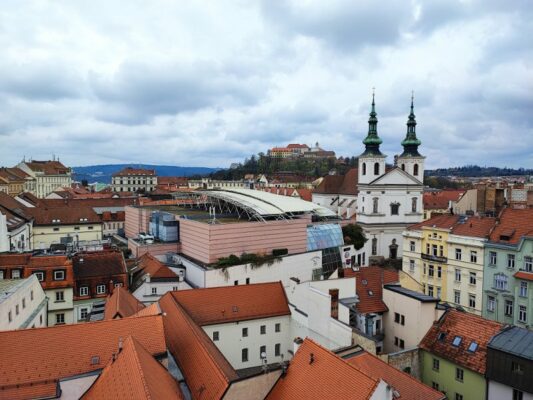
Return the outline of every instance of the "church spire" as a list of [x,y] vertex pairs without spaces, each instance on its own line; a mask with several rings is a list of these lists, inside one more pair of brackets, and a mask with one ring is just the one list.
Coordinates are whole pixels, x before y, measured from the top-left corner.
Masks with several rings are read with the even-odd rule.
[[380,151],[379,146],[382,142],[378,135],[377,130],[377,122],[378,124],[377,114],[375,110],[375,93],[373,88],[371,111],[369,121],[368,119],[369,127],[367,137],[363,140],[363,144],[365,144],[365,152],[361,155],[383,155]]
[[407,131],[405,139],[400,143],[404,147],[404,151],[401,155],[402,157],[415,156],[420,156],[418,151],[418,147],[422,142],[417,138],[416,133],[416,121],[414,111],[414,95],[412,92],[410,115],[409,113],[407,124]]

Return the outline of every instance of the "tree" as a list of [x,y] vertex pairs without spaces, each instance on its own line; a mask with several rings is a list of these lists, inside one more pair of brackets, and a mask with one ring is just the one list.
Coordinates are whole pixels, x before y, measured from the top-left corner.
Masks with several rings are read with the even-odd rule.
[[349,224],[341,228],[342,230],[345,243],[354,245],[355,249],[358,250],[362,248],[367,240],[368,240],[365,236],[360,225],[354,224]]

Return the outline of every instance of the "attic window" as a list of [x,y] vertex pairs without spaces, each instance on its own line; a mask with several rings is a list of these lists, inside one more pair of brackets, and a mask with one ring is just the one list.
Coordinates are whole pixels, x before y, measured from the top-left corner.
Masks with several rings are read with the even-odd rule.
[[514,229],[510,229],[508,230],[504,230],[500,235],[500,240],[507,241],[509,241],[513,235],[514,235],[515,231]]
[[460,336],[455,336],[455,338],[453,340],[452,345],[456,347],[459,347],[460,343],[461,345],[462,339]]
[[469,346],[468,349],[468,351],[473,353],[474,352],[477,350],[478,346],[478,344],[474,341],[472,341]]
[[440,341],[444,341],[446,334],[445,332],[440,332],[438,336],[438,340]]
[[91,359],[91,365],[96,365],[100,363],[100,357],[98,356],[93,356]]

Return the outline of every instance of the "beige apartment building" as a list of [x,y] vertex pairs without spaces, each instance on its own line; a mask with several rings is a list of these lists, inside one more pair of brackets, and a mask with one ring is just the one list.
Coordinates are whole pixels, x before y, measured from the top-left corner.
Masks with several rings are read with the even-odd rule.
[[139,192],[137,191],[150,192],[156,189],[157,183],[157,177],[154,169],[147,169],[127,167],[112,175],[112,190],[115,192]]
[[65,166],[58,160],[54,160],[50,161],[23,161],[16,166],[30,176],[25,185],[24,190],[29,192],[40,198],[44,198],[59,188],[66,187],[70,187],[72,183],[72,174],[71,169]]

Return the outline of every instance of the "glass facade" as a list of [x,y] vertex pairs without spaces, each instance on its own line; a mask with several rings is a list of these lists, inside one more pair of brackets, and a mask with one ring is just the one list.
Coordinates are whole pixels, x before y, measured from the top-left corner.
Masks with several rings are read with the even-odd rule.
[[310,251],[342,246],[344,245],[342,230],[339,224],[322,224],[318,225],[307,226],[307,250]]

